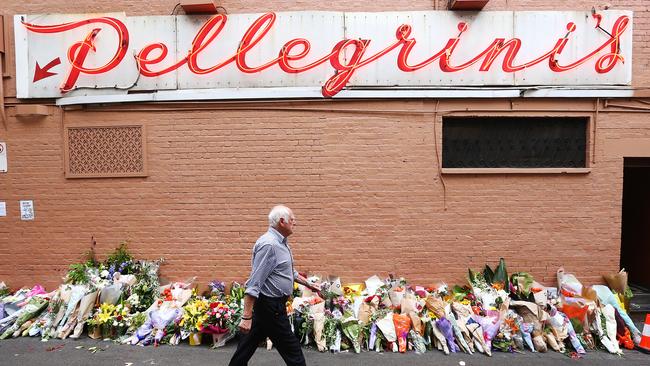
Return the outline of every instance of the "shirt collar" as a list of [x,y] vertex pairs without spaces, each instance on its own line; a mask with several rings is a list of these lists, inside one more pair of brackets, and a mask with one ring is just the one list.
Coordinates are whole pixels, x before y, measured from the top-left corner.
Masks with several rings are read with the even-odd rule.
[[287,238],[285,237],[278,231],[274,228],[270,226],[269,228],[269,232],[270,232],[276,236],[280,242],[286,245],[287,245]]

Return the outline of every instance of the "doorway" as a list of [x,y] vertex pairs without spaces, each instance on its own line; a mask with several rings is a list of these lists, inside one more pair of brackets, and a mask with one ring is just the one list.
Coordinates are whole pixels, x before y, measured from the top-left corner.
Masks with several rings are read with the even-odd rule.
[[620,264],[621,268],[625,268],[629,275],[628,283],[639,286],[650,290],[650,271],[647,263],[650,259],[650,158],[624,158],[623,198],[622,213],[621,254]]

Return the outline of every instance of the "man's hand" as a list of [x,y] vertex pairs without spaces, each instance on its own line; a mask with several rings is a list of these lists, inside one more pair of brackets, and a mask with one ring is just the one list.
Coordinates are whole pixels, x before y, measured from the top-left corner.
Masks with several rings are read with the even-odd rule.
[[321,292],[321,284],[319,283],[308,283],[308,287],[312,290],[319,293]]
[[246,334],[250,332],[252,321],[251,319],[246,320],[242,319],[239,324],[239,331],[244,334]]
[[[240,332],[244,334],[248,334],[252,326],[252,319],[253,309],[256,299],[256,298],[248,294],[245,294],[244,299],[244,308],[241,321],[238,326]],[[249,319],[242,319],[247,318]]]
[[299,273],[298,274],[298,275],[295,279],[296,282],[310,289],[315,292],[320,293],[321,291],[321,284],[319,283],[314,282],[314,283],[310,282],[306,277]]

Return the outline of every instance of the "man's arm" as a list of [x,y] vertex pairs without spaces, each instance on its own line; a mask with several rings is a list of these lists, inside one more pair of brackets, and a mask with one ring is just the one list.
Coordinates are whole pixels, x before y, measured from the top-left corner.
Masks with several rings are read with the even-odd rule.
[[250,331],[252,323],[252,317],[253,309],[256,299],[256,298],[248,294],[245,294],[244,299],[244,308],[241,320],[239,326],[239,330],[243,333],[247,333]]
[[294,275],[294,281],[298,283],[305,286],[310,289],[316,292],[320,292],[321,291],[321,287],[319,283],[310,283],[307,279],[307,278],[302,275],[298,272],[296,271]]
[[275,265],[276,261],[275,253],[272,246],[267,244],[260,246],[254,256],[251,274],[248,281],[247,281],[244,299],[244,311],[239,326],[239,330],[243,333],[247,333],[251,330],[253,308],[256,300],[259,295],[263,283],[265,282]]

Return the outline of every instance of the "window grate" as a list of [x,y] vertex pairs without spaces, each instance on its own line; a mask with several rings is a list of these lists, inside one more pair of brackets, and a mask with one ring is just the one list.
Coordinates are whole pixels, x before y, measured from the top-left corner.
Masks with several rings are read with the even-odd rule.
[[443,168],[586,168],[587,124],[587,118],[564,117],[445,117],[443,121]]

